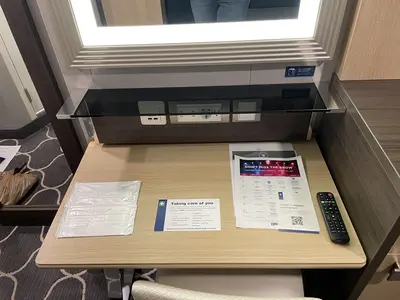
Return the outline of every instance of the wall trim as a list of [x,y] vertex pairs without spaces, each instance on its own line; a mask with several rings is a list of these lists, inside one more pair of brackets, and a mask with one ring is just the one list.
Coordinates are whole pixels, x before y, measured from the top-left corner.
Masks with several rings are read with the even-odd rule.
[[22,127],[17,129],[12,129],[0,130],[0,139],[23,139],[34,133],[45,126],[50,123],[50,121],[47,115],[43,114]]

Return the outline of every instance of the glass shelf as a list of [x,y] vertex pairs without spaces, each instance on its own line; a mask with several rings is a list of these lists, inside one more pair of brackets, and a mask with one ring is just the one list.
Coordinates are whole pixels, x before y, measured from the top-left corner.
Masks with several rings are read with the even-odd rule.
[[329,83],[322,83],[317,87],[313,84],[293,84],[271,85],[241,86],[195,87],[128,89],[98,89],[91,87],[84,92],[78,91],[68,99],[57,115],[58,119],[117,116],[139,116],[166,115],[170,116],[199,115],[211,115],[217,113],[221,115],[270,113],[313,112],[344,112],[343,104],[333,95]]

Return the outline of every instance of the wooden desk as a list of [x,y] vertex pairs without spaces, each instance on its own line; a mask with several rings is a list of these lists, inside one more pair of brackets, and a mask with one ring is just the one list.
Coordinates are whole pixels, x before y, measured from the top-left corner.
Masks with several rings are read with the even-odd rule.
[[[63,209],[63,205],[68,198],[71,191],[71,185],[45,239],[36,261],[39,267],[54,268],[82,267],[87,268],[145,268],[149,267],[168,268],[352,268],[362,268],[367,260],[316,142],[295,143],[296,149],[303,159],[313,197],[319,191],[329,191],[334,192],[351,238],[351,243],[346,246],[335,245],[330,240],[316,201],[314,203],[321,230],[320,234],[289,233],[272,230],[244,229],[236,228],[232,197],[228,144],[166,145],[108,146],[90,143],[72,183],[78,182],[124,181],[135,180],[142,181],[134,232],[132,236],[56,239],[55,234]],[[222,230],[211,232],[153,232],[158,199],[166,198],[220,198]]]

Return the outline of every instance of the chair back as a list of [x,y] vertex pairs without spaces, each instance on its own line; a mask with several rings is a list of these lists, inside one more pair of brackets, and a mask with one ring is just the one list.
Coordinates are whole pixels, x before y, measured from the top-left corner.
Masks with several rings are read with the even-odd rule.
[[177,288],[160,284],[144,281],[136,281],[132,287],[132,295],[134,300],[319,300],[321,299],[309,298],[258,298],[248,297],[232,296],[213,294],[199,292]]

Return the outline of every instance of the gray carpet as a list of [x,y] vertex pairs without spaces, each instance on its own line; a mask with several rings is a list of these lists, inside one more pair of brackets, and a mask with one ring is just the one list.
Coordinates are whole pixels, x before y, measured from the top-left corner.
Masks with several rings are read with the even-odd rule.
[[[107,299],[106,284],[103,274],[92,274],[84,270],[52,270],[38,269],[35,264],[35,259],[48,228],[44,227],[0,227],[0,300],[15,299],[19,300],[66,299],[79,299],[100,300]],[[22,140],[0,140],[0,145],[21,145],[20,151],[10,164],[8,169],[20,166],[23,162],[28,162],[28,167],[40,178],[39,183],[20,205],[59,204],[63,197],[72,177],[70,170],[52,128],[49,125],[34,134]]]

